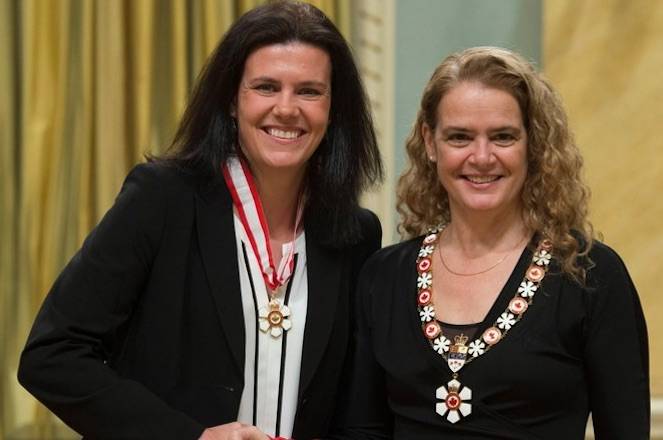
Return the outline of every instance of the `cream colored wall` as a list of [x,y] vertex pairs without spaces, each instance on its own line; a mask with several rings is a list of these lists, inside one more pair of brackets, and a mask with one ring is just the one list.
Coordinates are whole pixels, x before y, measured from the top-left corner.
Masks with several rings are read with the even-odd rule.
[[[563,97],[578,141],[586,161],[586,176],[592,190],[591,218],[597,230],[603,233],[605,242],[617,250],[625,261],[637,287],[646,315],[649,333],[652,393],[663,397],[663,295],[659,292],[663,260],[663,123],[663,2],[655,0],[547,0],[544,6],[544,70]],[[620,356],[620,347],[615,346],[614,355]]]

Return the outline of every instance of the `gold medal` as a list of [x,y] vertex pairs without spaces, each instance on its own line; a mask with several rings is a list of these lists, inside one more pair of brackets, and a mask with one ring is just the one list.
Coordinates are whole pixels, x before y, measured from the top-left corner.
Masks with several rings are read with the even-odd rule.
[[260,308],[258,312],[259,320],[259,327],[262,332],[268,332],[273,337],[277,338],[281,336],[283,332],[288,330],[291,328],[290,313],[289,307],[283,304],[277,299],[274,298],[269,301],[268,305]]

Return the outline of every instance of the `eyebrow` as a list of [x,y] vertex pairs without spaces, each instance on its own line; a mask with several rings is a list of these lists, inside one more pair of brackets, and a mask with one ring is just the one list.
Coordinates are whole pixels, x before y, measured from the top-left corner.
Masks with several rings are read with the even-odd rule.
[[463,127],[448,126],[441,130],[442,134],[447,134],[450,132],[459,132],[468,133],[474,131]]
[[490,132],[499,132],[504,131],[519,132],[523,131],[518,127],[509,125],[505,125],[505,126],[498,127],[494,129],[490,130]]
[[298,84],[300,85],[298,86],[309,87],[319,87],[325,89],[325,90],[331,88],[331,85],[324,82],[318,81],[306,81]]
[[[445,127],[442,131],[443,134],[446,134],[450,132],[455,132],[470,133],[474,131],[465,127],[455,126],[448,126],[450,127]],[[522,131],[519,127],[509,125],[505,125],[489,130],[491,133],[505,131],[518,132]]]
[[260,77],[250,78],[243,82],[247,84],[259,83],[257,82],[264,83],[273,83],[275,84],[280,82],[272,78],[264,76],[260,76]]

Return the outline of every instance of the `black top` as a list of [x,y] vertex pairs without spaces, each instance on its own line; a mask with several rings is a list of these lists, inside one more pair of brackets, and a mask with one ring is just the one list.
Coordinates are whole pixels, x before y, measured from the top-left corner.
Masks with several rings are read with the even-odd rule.
[[[451,373],[443,358],[432,350],[422,331],[416,303],[416,263],[421,237],[380,250],[366,263],[359,280],[358,322],[345,401],[346,410],[337,421],[337,438],[456,439],[583,439],[588,415],[592,412],[596,439],[649,439],[649,387],[647,333],[641,306],[636,291],[623,263],[615,252],[602,243],[595,243],[590,255],[596,266],[588,271],[587,287],[583,288],[560,273],[554,261],[522,320],[492,349],[462,368],[459,381],[472,389],[472,414],[453,425],[435,412],[436,389],[451,380]],[[492,325],[514,295],[532,258],[532,251],[528,248],[523,253],[510,277],[477,333]]]
[[[244,384],[245,336],[232,201],[225,186],[210,188],[174,168],[152,163],[137,166],[128,176],[115,203],[56,280],[35,321],[19,365],[19,380],[30,392],[77,432],[95,439],[198,439],[205,427],[236,421]],[[293,435],[298,440],[322,437],[327,432],[350,335],[351,296],[363,261],[380,246],[381,230],[376,216],[368,211],[356,209],[363,238],[354,245],[337,249],[321,245],[321,234],[307,234],[314,226],[305,220],[308,296],[307,312],[305,326],[298,400]]]

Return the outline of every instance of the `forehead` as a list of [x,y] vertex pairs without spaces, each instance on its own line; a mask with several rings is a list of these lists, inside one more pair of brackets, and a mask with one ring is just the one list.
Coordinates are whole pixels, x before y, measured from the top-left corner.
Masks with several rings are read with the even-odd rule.
[[523,120],[520,107],[515,97],[508,92],[498,88],[487,86],[479,82],[461,82],[445,93],[438,104],[437,113],[438,123],[444,126],[459,124],[463,125],[482,124],[494,124],[522,126]]
[[263,46],[251,52],[247,58],[244,66],[243,75],[244,80],[254,77],[264,76],[276,79],[283,76],[288,77],[295,76],[301,80],[310,81],[329,82],[331,78],[331,62],[328,53],[322,48],[303,42],[288,42]]

